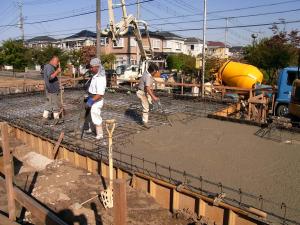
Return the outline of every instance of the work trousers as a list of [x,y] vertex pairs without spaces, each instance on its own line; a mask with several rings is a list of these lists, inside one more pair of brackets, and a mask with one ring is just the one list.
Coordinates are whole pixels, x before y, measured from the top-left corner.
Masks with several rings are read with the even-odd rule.
[[141,90],[138,90],[137,92],[137,96],[141,101],[143,113],[142,115],[142,119],[143,123],[148,123],[149,115],[149,100],[145,92]]
[[102,125],[102,121],[101,112],[103,105],[103,99],[101,100],[96,102],[92,105],[91,110],[91,114],[92,122],[97,126]]
[[59,92],[57,93],[50,93],[46,91],[46,95],[47,101],[46,100],[45,110],[49,112],[58,113],[60,111],[61,105]]

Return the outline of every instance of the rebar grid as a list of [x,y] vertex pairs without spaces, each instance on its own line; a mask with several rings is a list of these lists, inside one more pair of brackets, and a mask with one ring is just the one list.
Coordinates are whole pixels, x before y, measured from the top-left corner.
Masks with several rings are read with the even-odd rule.
[[300,145],[300,122],[291,122],[292,127],[287,128],[278,124],[271,123],[266,127],[264,127],[258,130],[255,134],[256,135],[262,138],[268,139],[276,142],[288,144],[296,144]]
[[[141,109],[139,101],[134,94],[107,93],[105,97],[105,104],[102,115],[104,119],[116,118],[117,124],[116,131],[114,135],[115,144],[114,151],[114,155],[115,165],[123,168],[129,171],[133,174],[137,172],[143,173],[177,185],[181,184],[188,189],[212,197],[223,191],[227,194],[223,201],[243,208],[251,206],[258,208],[265,211],[277,221],[294,224],[299,224],[299,220],[300,214],[299,210],[288,207],[285,203],[280,204],[263,198],[261,195],[257,196],[247,193],[242,190],[225,186],[220,182],[212,182],[201,176],[195,176],[186,172],[153,162],[122,152],[122,146],[131,142],[131,136],[145,129],[138,124]],[[107,159],[106,144],[95,140],[92,136],[84,135],[83,140],[77,140],[74,133],[81,109],[80,105],[84,92],[79,90],[66,90],[64,99],[66,114],[64,123],[53,127],[41,125],[41,117],[45,103],[45,97],[42,92],[33,94],[25,94],[14,96],[7,96],[1,99],[0,104],[0,119],[11,123],[53,140],[57,140],[60,133],[63,129],[65,133],[63,144],[74,150],[98,159]],[[213,99],[201,99],[196,98],[187,100],[181,96],[177,96],[177,98],[162,96],[161,101],[165,107],[167,115],[175,115],[182,112],[185,116],[180,122],[187,122],[199,117],[205,117],[209,114],[224,107],[227,104],[218,102]],[[169,124],[163,112],[155,110],[151,112],[150,126],[153,127]]]

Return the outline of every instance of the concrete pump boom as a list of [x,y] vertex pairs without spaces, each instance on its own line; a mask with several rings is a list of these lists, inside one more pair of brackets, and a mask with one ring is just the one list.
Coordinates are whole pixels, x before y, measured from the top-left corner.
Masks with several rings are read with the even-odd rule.
[[[114,6],[112,2],[112,0],[108,0],[109,20],[109,28],[106,29],[101,33],[105,35],[111,36],[113,42],[116,43],[118,39],[122,36],[126,35],[129,31],[130,28],[132,28],[135,37],[140,51],[141,59],[142,62],[153,59],[153,52],[148,29],[148,26],[146,22],[141,20],[137,20],[133,15],[127,15],[125,0],[120,0],[122,11],[123,16],[121,21],[116,24],[115,22],[114,13]],[[141,33],[139,27],[141,25],[143,25],[146,33],[149,46],[149,50],[146,50],[143,45]]]

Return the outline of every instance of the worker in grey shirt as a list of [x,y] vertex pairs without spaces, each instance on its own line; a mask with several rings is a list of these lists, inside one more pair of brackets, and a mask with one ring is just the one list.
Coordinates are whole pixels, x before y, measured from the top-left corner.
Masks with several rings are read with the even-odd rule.
[[142,120],[143,124],[146,128],[149,128],[148,124],[149,112],[149,97],[155,102],[159,101],[159,98],[154,94],[152,89],[153,85],[153,78],[152,76],[158,71],[158,67],[153,63],[149,63],[148,69],[144,72],[140,80],[138,87],[137,96],[141,101],[143,112]]
[[57,56],[53,56],[49,63],[44,66],[43,72],[43,76],[45,83],[45,90],[47,99],[46,106],[43,113],[43,120],[45,121],[49,119],[50,115],[50,113],[54,113],[53,114],[54,119],[58,121],[59,119],[60,111],[60,107],[61,107],[59,95],[60,91],[60,87],[58,77],[57,77],[61,71],[61,67],[58,67],[59,63],[59,59]]

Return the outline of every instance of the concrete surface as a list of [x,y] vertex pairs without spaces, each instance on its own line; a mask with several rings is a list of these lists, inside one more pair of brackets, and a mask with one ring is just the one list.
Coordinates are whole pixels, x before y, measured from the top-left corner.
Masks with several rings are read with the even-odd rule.
[[[154,128],[135,135],[132,139],[132,143],[128,144],[124,147],[124,151],[167,166],[199,176],[212,181],[218,182],[236,189],[241,188],[243,192],[248,192],[279,203],[284,203],[295,210],[288,210],[288,215],[294,215],[300,222],[300,145],[279,143],[261,138],[254,135],[258,127],[239,124],[203,118],[197,118],[185,124],[178,122],[174,123],[173,126],[163,126]],[[267,203],[265,203],[265,207],[270,207]],[[281,211],[277,207],[276,212]]]

